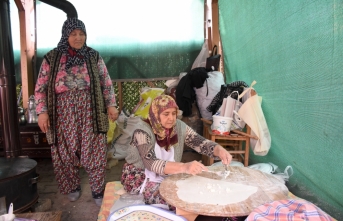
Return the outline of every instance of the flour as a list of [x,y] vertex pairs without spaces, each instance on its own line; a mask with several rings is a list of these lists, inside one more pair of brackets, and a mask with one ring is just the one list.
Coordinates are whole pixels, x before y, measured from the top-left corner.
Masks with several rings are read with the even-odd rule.
[[257,192],[258,187],[219,180],[211,179],[199,176],[192,176],[188,178],[183,180],[179,180],[175,183],[178,188],[177,192],[178,198],[186,202],[193,203],[197,203],[219,205],[226,205],[241,202],[247,199],[251,195]]

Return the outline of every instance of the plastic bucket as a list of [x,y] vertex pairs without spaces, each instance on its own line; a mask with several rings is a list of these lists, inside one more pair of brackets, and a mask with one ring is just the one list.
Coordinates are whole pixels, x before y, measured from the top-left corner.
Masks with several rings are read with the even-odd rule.
[[216,134],[225,135],[229,135],[230,133],[230,131],[231,123],[233,119],[230,117],[226,117],[215,115],[213,115],[213,122],[211,126],[212,133]]

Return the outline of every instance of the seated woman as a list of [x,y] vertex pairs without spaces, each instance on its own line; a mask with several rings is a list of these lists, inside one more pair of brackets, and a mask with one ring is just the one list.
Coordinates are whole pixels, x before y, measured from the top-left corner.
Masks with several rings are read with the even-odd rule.
[[143,193],[145,204],[163,204],[167,205],[171,211],[176,209],[166,203],[159,193],[159,188],[160,184],[165,177],[170,174],[185,173],[194,175],[202,172],[203,170],[208,171],[207,167],[197,161],[183,163],[181,162],[184,146],[187,145],[199,153],[212,157],[216,156],[220,158],[224,164],[230,164],[232,157],[229,152],[225,150],[222,146],[201,136],[183,122],[177,119],[177,113],[179,109],[174,99],[167,95],[160,95],[153,100],[149,110],[148,120],[140,122],[139,128],[133,132],[133,136],[127,151],[126,163],[123,166],[121,182],[125,190],[129,193]]

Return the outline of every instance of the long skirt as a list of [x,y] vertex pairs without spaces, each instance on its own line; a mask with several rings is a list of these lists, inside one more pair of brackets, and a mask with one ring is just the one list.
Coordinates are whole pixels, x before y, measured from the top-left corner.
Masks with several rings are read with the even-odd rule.
[[[121,181],[121,183],[123,186],[126,192],[134,194],[138,194],[145,179],[145,174],[143,169],[136,168],[135,166],[131,164],[125,163],[123,166]],[[172,206],[167,203],[162,197],[159,192],[160,183],[153,182],[147,181],[143,193],[145,204],[163,204],[168,206],[170,210],[175,211],[175,207]]]
[[73,90],[57,95],[57,103],[56,108],[57,112],[56,123],[57,142],[51,147],[52,160],[55,174],[61,194],[67,194],[74,191],[80,187],[80,181],[79,170],[82,166],[88,174],[90,187],[93,195],[102,194],[104,190],[105,181],[106,151],[106,134],[97,134],[93,132],[93,124],[90,90]]

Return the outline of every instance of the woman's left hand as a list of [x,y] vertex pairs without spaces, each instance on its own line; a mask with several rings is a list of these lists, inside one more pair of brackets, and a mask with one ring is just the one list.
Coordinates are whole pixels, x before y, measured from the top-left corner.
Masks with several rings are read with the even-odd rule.
[[226,149],[219,145],[216,145],[214,149],[214,155],[220,158],[221,159],[223,164],[225,165],[229,165],[231,163],[232,157],[232,156]]
[[108,113],[108,117],[113,123],[116,119],[117,121],[117,119],[119,115],[119,111],[115,108],[117,107],[115,107],[111,106],[113,107],[108,107],[107,111]]

